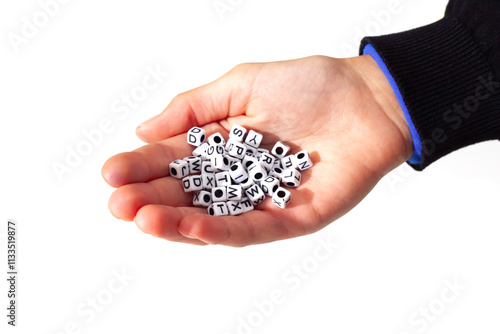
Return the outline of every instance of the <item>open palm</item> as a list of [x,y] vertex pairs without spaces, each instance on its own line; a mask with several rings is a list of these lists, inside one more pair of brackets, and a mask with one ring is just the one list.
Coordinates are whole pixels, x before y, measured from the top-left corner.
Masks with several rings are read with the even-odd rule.
[[[342,59],[316,56],[291,61],[239,65],[219,79],[209,84],[178,95],[163,112],[145,123],[137,129],[138,136],[149,144],[131,152],[119,154],[109,159],[101,172],[108,184],[118,188],[111,196],[109,206],[114,216],[126,220],[134,220],[142,231],[168,240],[197,244],[220,244],[235,246],[263,243],[307,234],[317,231],[344,214],[356,205],[385,174],[409,158],[412,153],[411,137],[403,115],[389,84],[370,56]],[[264,134],[261,146],[269,149],[279,139],[290,145],[292,154],[304,149],[311,154],[314,166],[303,173],[300,187],[291,189],[292,200],[284,211],[267,200],[257,206],[255,210],[239,216],[214,217],[206,214],[206,209],[192,207],[192,194],[183,193],[181,181],[168,176],[168,166],[171,161],[191,155],[193,148],[186,143],[186,131],[195,126],[203,127],[209,135],[218,131],[226,138],[230,129],[235,123]]]

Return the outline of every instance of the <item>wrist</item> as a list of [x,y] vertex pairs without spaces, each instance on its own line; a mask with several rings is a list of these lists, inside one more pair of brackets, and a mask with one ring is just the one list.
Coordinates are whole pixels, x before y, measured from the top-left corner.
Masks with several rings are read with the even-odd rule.
[[394,157],[396,165],[400,165],[411,158],[414,152],[414,148],[412,134],[407,119],[395,93],[388,79],[373,57],[369,55],[364,55],[345,60],[352,62],[352,66],[358,73],[372,93],[374,99],[374,103],[378,104],[383,111],[388,120],[393,123],[400,132],[398,149]]

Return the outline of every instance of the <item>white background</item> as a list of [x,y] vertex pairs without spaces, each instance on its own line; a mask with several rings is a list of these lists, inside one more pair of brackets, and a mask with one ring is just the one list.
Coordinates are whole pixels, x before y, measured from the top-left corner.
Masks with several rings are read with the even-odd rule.
[[[373,14],[391,8],[390,1],[359,0],[347,1],[310,0],[306,1],[222,0],[232,9],[219,16],[212,0],[182,1],[120,1],[74,0],[62,5],[39,31],[15,48],[8,37],[22,34],[23,26],[42,10],[36,0],[3,1],[0,6],[0,89],[0,141],[2,157],[0,164],[1,278],[6,273],[6,222],[8,218],[18,221],[19,254],[18,328],[6,326],[7,280],[0,282],[1,333],[347,333],[448,333],[499,332],[500,302],[499,240],[500,146],[497,142],[485,143],[456,152],[417,174],[404,165],[383,179],[371,194],[354,210],[315,235],[240,249],[219,246],[199,247],[168,242],[141,233],[134,224],[113,218],[106,207],[112,189],[100,177],[100,168],[109,156],[141,146],[134,132],[138,124],[161,111],[176,94],[216,79],[238,63],[288,59],[317,54],[339,57],[354,56],[361,35],[396,32],[434,22],[443,16],[446,0],[399,1],[398,11],[378,22]],[[65,163],[68,147],[74,149],[85,140],[84,132],[97,128],[103,119],[111,119],[114,127],[82,160],[59,180],[52,166],[54,162]],[[162,83],[126,115],[113,112],[112,103],[141,83],[149,66],[169,73]],[[447,289],[447,281],[463,286],[452,302],[444,303],[440,294]],[[317,247],[333,240],[340,246],[330,255]],[[130,278],[125,285],[113,281],[115,273],[125,271]],[[279,304],[266,303],[275,289],[283,294]],[[91,311],[88,301],[96,297],[101,311]],[[290,271],[295,265],[308,274],[300,277]],[[316,249],[321,250],[322,262],[313,257]],[[430,308],[430,319],[418,314]],[[260,311],[256,304],[267,305],[267,311]],[[109,283],[121,291],[110,292]]]

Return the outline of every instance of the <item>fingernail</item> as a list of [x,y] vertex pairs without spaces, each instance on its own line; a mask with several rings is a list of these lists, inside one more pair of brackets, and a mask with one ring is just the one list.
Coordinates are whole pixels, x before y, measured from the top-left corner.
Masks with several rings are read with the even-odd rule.
[[198,238],[194,236],[189,232],[191,231],[187,232],[185,232],[181,231],[178,227],[178,232],[185,237],[191,239],[198,239]]

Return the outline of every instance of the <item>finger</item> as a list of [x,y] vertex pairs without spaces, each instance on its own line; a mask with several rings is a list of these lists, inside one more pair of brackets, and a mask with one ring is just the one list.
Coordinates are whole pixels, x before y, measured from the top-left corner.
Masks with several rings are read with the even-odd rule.
[[134,221],[141,231],[148,234],[171,241],[180,242],[198,245],[206,245],[206,243],[197,239],[188,238],[179,233],[177,226],[179,221],[185,216],[199,213],[205,211],[199,208],[176,208],[160,205],[148,205],[141,208],[137,213]]
[[229,246],[240,247],[252,244],[259,244],[289,238],[292,236],[283,223],[278,211],[274,210],[269,211],[255,210],[236,216],[211,216],[207,214],[197,214],[185,216],[179,223],[178,229],[181,234],[189,238],[195,238],[209,244],[220,244]]
[[188,206],[192,205],[193,197],[193,193],[188,193],[184,192],[180,180],[169,177],[158,178],[147,183],[136,183],[125,185],[117,189],[110,197],[108,206],[112,214],[117,218],[128,221],[132,221],[140,208],[150,204],[159,204],[177,207],[180,206]]
[[[103,177],[107,183],[114,187],[119,187],[123,185],[138,182],[147,182],[151,180],[169,175],[169,165],[172,161],[186,157],[191,155],[194,147],[187,144],[186,139],[186,134],[182,134],[157,143],[148,144],[131,152],[121,153],[110,158],[104,165],[101,172]],[[221,132],[222,136],[227,136],[227,132],[219,124],[211,124],[204,127],[208,134],[215,132]]]
[[136,131],[137,136],[142,140],[146,142],[153,142],[165,139],[187,131],[194,126],[202,126],[206,124],[224,119],[230,116],[235,116],[243,114],[250,94],[250,75],[241,75],[242,65],[212,83],[199,87],[181,94],[175,97],[162,113],[141,124]]

